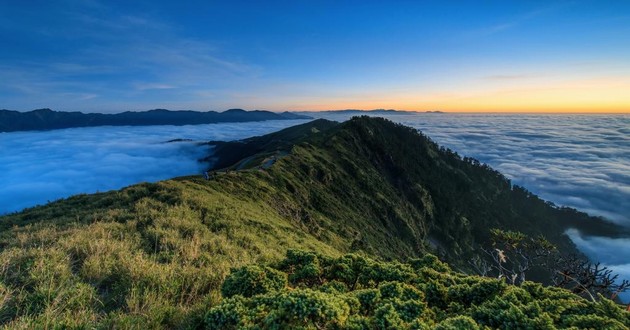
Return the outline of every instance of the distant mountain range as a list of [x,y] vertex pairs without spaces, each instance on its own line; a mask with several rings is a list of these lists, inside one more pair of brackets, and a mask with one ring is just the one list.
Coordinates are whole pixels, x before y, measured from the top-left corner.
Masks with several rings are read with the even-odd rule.
[[108,126],[136,126],[159,125],[189,125],[228,122],[241,122],[296,119],[310,119],[310,117],[289,112],[278,113],[260,110],[248,111],[240,109],[232,109],[222,112],[210,111],[206,112],[190,111],[186,110],[178,111],[159,109],[137,112],[129,111],[115,114],[68,112],[54,111],[50,109],[40,109],[26,112],[6,110],[0,110],[0,132],[7,132],[37,130],[46,130],[79,127]]
[[368,114],[391,115],[398,115],[424,113],[445,113],[442,111],[437,110],[419,111],[409,111],[389,109],[375,109],[371,110],[349,109],[344,109],[342,110],[335,110],[315,111],[311,111],[297,112],[300,113],[305,113],[307,114],[315,112],[319,113],[351,114],[363,115]]

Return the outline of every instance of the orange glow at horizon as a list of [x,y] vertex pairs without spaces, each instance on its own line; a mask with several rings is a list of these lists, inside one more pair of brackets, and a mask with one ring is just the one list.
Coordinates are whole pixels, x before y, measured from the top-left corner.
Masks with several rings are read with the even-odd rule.
[[514,86],[507,88],[486,89],[456,92],[434,93],[424,93],[420,90],[415,93],[407,91],[403,92],[382,93],[352,93],[346,98],[338,96],[331,99],[324,98],[320,100],[313,98],[285,105],[292,110],[317,111],[341,109],[391,109],[413,111],[476,112],[537,113],[630,113],[630,77],[615,77],[566,82],[559,84],[545,83],[536,85]]

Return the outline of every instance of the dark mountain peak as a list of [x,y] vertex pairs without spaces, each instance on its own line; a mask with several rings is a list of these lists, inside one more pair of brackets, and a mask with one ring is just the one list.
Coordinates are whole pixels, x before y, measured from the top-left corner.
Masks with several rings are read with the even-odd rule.
[[31,113],[57,113],[57,111],[54,111],[49,108],[42,108],[40,109],[36,109],[29,112]]
[[417,113],[417,111],[396,110],[394,109],[373,109],[369,110],[353,109],[344,109],[340,110],[328,110],[320,111],[325,113],[342,114],[352,114],[356,115],[369,114],[376,115],[380,114],[389,115],[402,115],[412,113]]
[[300,114],[295,113],[287,111],[283,112],[278,114],[287,119],[310,119],[311,117]]
[[223,112],[224,113],[246,113],[247,111],[243,109],[237,108],[233,108],[235,109],[229,109]]

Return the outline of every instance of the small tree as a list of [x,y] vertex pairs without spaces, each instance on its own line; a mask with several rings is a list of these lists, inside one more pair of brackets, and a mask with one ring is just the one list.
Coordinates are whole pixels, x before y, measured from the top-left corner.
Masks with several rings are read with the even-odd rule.
[[555,286],[565,288],[579,295],[587,296],[594,301],[598,293],[604,295],[610,295],[610,299],[615,300],[621,292],[622,293],[630,289],[630,281],[626,280],[618,281],[618,274],[613,274],[612,270],[598,262],[593,263],[578,256],[573,254],[568,256],[560,256],[554,261],[555,270],[552,277],[552,281]]
[[532,267],[545,265],[549,256],[557,250],[555,246],[541,236],[536,238],[532,238],[520,232],[508,231],[493,229],[491,233],[492,248],[480,248],[486,257],[477,256],[469,262],[480,275],[501,278],[505,278],[508,283],[516,285],[523,283],[526,279],[526,274]]
[[630,290],[630,280],[618,281],[618,274],[614,274],[609,268],[598,263],[593,263],[582,257],[574,254],[568,256],[559,254],[555,246],[542,237],[532,238],[520,232],[504,231],[494,228],[491,232],[492,247],[488,248],[481,247],[482,253],[471,259],[469,263],[478,274],[482,276],[504,279],[509,283],[515,285],[521,285],[526,279],[526,273],[534,267],[540,267],[545,266],[551,273],[551,282],[554,286],[564,288],[595,301],[600,295],[609,297],[614,300],[622,293]]

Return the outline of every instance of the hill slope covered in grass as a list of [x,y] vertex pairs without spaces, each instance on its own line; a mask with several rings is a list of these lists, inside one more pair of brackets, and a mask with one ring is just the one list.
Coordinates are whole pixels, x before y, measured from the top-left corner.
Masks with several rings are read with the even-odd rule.
[[[324,301],[331,295],[338,301],[350,299],[356,289],[379,290],[383,280],[399,281],[404,288],[410,285],[427,297],[430,290],[412,278],[422,275],[396,263],[424,257],[431,251],[450,263],[453,269],[466,269],[466,261],[487,239],[491,228],[521,231],[533,236],[543,234],[567,253],[576,249],[562,233],[568,225],[596,224],[612,231],[611,225],[573,210],[553,207],[520,187],[514,187],[498,172],[440,147],[415,130],[380,119],[362,117],[340,124],[320,120],[262,137],[239,142],[241,149],[220,145],[211,157],[226,158],[211,181],[199,176],[178,178],[153,184],[144,183],[113,192],[77,196],[0,218],[0,324],[21,328],[60,326],[118,328],[213,328],[217,310],[228,304],[224,281],[232,268],[255,264],[265,267],[277,265],[276,278],[293,275],[297,266],[281,266],[288,249],[313,251],[325,265],[349,252],[393,263],[377,267],[403,267],[407,278],[375,280],[345,289],[336,288],[337,267],[321,273],[312,267],[304,267],[305,276],[317,276],[304,282],[287,282],[289,287],[306,289],[306,295],[320,296],[321,287],[330,282]],[[418,296],[410,306],[433,309],[434,316],[417,321],[435,325],[461,314],[463,318],[447,322],[474,322],[499,327],[475,318],[478,300],[462,300],[455,294],[434,303]],[[454,277],[467,285],[484,288],[488,280],[459,274],[432,262],[425,271],[437,277]],[[356,314],[358,307],[352,298],[333,325],[343,327],[368,322],[374,314]],[[585,302],[577,303],[593,315],[623,324],[628,316],[615,306],[593,307]],[[272,283],[273,290],[263,290],[258,300],[248,302],[238,297],[245,306],[258,306],[262,300],[297,292]],[[523,304],[555,297],[553,289],[525,299],[522,291],[514,293]],[[548,313],[568,316],[581,313],[582,309],[544,311]],[[501,289],[493,298],[515,291],[494,280]],[[277,305],[261,304],[261,308],[283,314]],[[377,305],[400,314],[396,303]],[[567,299],[583,301],[565,291],[558,291]],[[535,318],[526,308],[519,317]],[[399,315],[408,327],[414,323]],[[307,323],[305,327],[318,327],[320,323]]]

